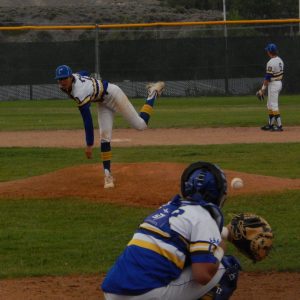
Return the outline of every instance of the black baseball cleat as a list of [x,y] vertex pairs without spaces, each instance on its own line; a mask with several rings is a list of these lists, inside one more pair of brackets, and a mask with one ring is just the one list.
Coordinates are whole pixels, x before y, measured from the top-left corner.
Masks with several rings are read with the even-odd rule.
[[282,126],[273,126],[271,130],[273,132],[278,132],[283,131],[283,130]]
[[261,130],[268,131],[272,130],[273,128],[273,126],[268,124],[266,125],[261,127]]

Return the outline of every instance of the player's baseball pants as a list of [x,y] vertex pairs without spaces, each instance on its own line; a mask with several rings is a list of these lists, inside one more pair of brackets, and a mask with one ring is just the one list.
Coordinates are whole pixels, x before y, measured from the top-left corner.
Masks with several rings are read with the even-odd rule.
[[225,269],[221,263],[219,269],[212,279],[208,284],[204,286],[199,284],[192,280],[192,272],[190,267],[184,270],[179,278],[173,281],[167,286],[155,289],[144,294],[136,296],[128,296],[105,293],[104,294],[106,300],[197,300],[208,292],[220,281],[222,277],[225,272]]
[[279,98],[279,94],[282,88],[282,82],[280,81],[273,81],[269,83],[268,88],[268,97],[267,106],[268,110],[277,111],[279,111],[279,107],[278,102]]
[[104,102],[97,102],[98,117],[98,121],[100,133],[101,140],[111,141],[113,125],[114,115],[116,112],[120,113],[127,122],[134,128],[138,130],[143,130],[147,128],[147,125],[143,119],[139,115],[123,91],[116,85],[109,83],[107,90],[108,94],[104,96]]

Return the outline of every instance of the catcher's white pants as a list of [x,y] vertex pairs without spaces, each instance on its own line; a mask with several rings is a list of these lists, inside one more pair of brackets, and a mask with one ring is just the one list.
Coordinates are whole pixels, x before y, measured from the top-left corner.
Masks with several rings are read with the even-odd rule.
[[114,84],[109,83],[107,90],[108,94],[104,96],[104,101],[97,103],[98,116],[98,120],[100,135],[101,140],[111,141],[112,136],[113,122],[115,113],[119,112],[130,125],[134,128],[138,130],[143,130],[147,128],[147,125],[143,119],[139,115],[121,88]]
[[129,296],[106,293],[104,295],[106,300],[197,300],[208,292],[214,287],[215,287],[222,277],[225,272],[225,269],[221,263],[219,269],[212,279],[208,284],[204,286],[199,284],[192,280],[192,271],[190,267],[189,267],[184,270],[179,278],[173,281],[167,286],[155,289],[148,292],[144,294],[136,296]]
[[279,111],[279,106],[278,102],[279,98],[279,94],[282,88],[282,82],[280,81],[273,81],[269,83],[268,88],[268,97],[267,106],[268,110],[275,111]]

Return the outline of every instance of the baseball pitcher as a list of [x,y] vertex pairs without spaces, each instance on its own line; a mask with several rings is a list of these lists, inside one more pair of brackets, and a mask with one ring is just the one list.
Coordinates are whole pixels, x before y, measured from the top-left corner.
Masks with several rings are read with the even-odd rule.
[[66,65],[57,66],[55,77],[62,91],[75,101],[82,116],[85,130],[86,142],[86,146],[85,153],[87,158],[92,158],[92,148],[94,144],[94,129],[92,117],[90,110],[91,103],[95,102],[97,106],[98,116],[98,120],[100,135],[100,143],[101,155],[104,172],[104,188],[112,188],[115,186],[114,179],[111,172],[111,157],[112,159],[111,144],[112,132],[114,116],[116,112],[120,112],[126,121],[134,128],[138,130],[142,130],[146,129],[151,115],[156,98],[160,96],[165,86],[164,82],[159,82],[148,85],[148,96],[139,114],[137,112],[123,91],[116,85],[104,80],[99,80],[87,75],[87,71],[81,71],[74,74],[70,67]]

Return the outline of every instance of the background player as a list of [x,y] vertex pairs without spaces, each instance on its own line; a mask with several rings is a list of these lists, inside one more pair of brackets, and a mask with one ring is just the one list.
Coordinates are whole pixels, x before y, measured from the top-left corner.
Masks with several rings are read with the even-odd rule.
[[269,116],[267,125],[261,127],[262,130],[279,131],[283,131],[282,123],[280,114],[279,109],[279,94],[282,88],[282,82],[284,71],[284,64],[282,60],[278,55],[278,49],[276,45],[270,42],[265,49],[267,53],[270,58],[266,66],[266,72],[264,80],[262,87],[258,92],[259,96],[263,96],[268,87],[268,98],[267,105]]
[[224,173],[214,164],[199,161],[190,165],[183,173],[181,177],[181,190],[182,196],[177,195],[169,202],[147,217],[141,224],[124,251],[110,270],[104,280],[102,287],[106,300],[119,300],[123,299],[132,300],[167,299],[178,300],[215,299],[222,300],[229,299],[236,287],[240,267],[238,261],[232,256],[224,256],[225,244],[222,240],[221,233],[223,229],[223,216],[220,209],[225,201],[227,190],[227,183]]
[[87,158],[92,158],[92,149],[94,142],[94,128],[90,108],[91,102],[97,102],[98,120],[100,135],[100,146],[104,172],[104,188],[114,188],[114,179],[111,173],[111,157],[112,159],[111,144],[112,132],[114,115],[118,111],[128,121],[131,126],[138,130],[142,130],[146,129],[151,115],[156,98],[161,94],[165,86],[164,82],[159,82],[148,85],[148,96],[139,114],[137,112],[123,91],[116,85],[103,80],[98,80],[89,76],[84,76],[88,73],[79,72],[74,74],[68,65],[62,65],[56,68],[55,80],[58,80],[59,87],[71,98],[76,102],[82,116],[84,124],[86,139],[86,147],[85,151]]

